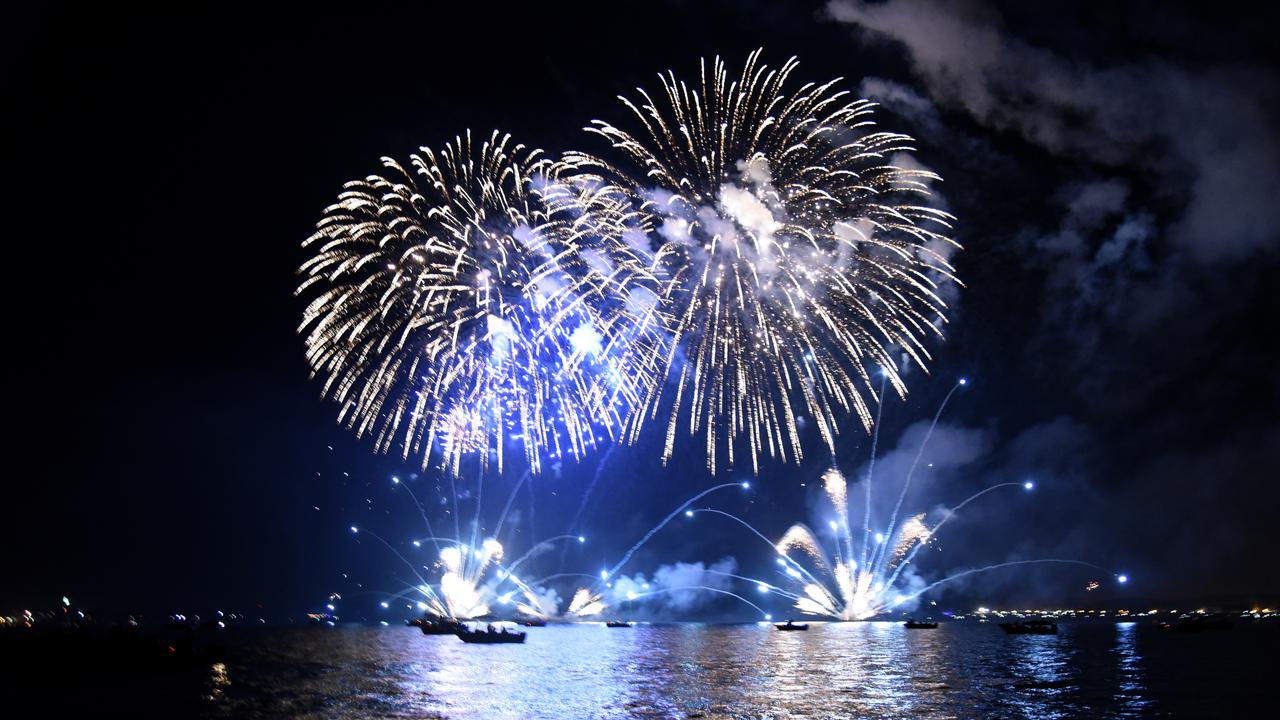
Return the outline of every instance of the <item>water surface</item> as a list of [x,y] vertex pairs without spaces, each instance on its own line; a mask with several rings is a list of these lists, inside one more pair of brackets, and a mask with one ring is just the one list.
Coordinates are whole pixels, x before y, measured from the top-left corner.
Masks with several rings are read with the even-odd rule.
[[[601,625],[564,625],[530,629],[526,645],[472,646],[450,636],[427,637],[410,627],[289,628],[229,636],[224,659],[169,679],[155,698],[196,700],[197,714],[213,718],[683,718],[1080,718],[1272,716],[1278,694],[1274,676],[1280,628],[1251,625],[1217,633],[1169,634],[1143,623],[1065,623],[1057,636],[1005,636],[996,625],[956,621],[934,630],[907,631],[897,623],[814,624],[809,632],[780,633],[769,626],[638,625],[629,629],[608,629]],[[146,693],[132,696],[143,710]]]

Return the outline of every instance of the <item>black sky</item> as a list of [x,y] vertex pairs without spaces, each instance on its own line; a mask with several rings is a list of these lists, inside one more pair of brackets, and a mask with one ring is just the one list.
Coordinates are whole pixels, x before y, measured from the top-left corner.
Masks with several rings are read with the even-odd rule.
[[[1019,557],[1079,557],[1131,572],[1144,599],[1280,593],[1272,540],[1280,456],[1280,374],[1276,344],[1278,254],[1275,21],[1217,3],[1178,11],[1160,3],[1075,8],[1069,2],[998,6],[889,2],[914,29],[956,19],[922,41],[881,15],[855,23],[819,3],[646,3],[613,8],[467,5],[409,16],[218,11],[157,15],[53,8],[8,24],[11,166],[8,211],[8,473],[0,513],[0,610],[65,594],[111,609],[264,605],[268,612],[296,613],[335,588],[388,587],[392,564],[342,531],[354,522],[403,536],[413,519],[386,480],[412,472],[341,432],[303,364],[294,271],[304,257],[299,244],[344,181],[376,171],[378,158],[439,144],[466,128],[504,130],[556,152],[589,142],[579,130],[590,118],[619,115],[615,98],[670,67],[692,73],[698,56],[720,54],[736,65],[759,45],[773,65],[799,55],[799,82],[836,77],[886,103],[882,123],[917,135],[920,160],[947,178],[940,190],[959,221],[961,296],[931,379],[914,376],[910,401],[888,406],[881,449],[898,447],[902,431],[930,415],[957,376],[975,381],[948,411],[924,505],[953,501],[990,482],[1035,476],[1040,495],[993,503],[956,525],[942,568]],[[568,561],[588,573],[614,558],[676,503],[711,483],[692,452],[663,471],[646,447],[617,449],[586,515],[591,544]],[[813,481],[829,461],[813,454],[803,469],[766,467],[752,502],[726,497],[722,503],[774,534],[809,516]],[[748,570],[771,562],[728,528],[707,526],[658,541],[634,566],[651,574],[660,562],[735,559]],[[537,480],[536,533],[546,537],[568,521],[595,469],[594,459]],[[1075,597],[1084,575],[1000,574],[986,588],[958,587],[953,600]],[[848,427],[838,460],[851,477],[866,460],[866,436]],[[968,61],[998,47],[986,66]]]

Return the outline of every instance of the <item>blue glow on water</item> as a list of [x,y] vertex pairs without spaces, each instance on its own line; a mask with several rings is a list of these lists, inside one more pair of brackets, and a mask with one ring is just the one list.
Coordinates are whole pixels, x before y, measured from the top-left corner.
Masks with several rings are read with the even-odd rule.
[[1007,636],[993,624],[945,620],[936,631],[907,631],[900,622],[812,623],[808,633],[781,633],[768,622],[726,626],[638,624],[629,630],[608,630],[600,623],[529,628],[525,645],[470,646],[451,636],[428,636],[387,616],[385,627],[281,628],[248,633],[220,633],[229,657],[180,674],[167,670],[162,683],[143,675],[134,685],[85,679],[91,687],[77,687],[104,705],[144,701],[159,716],[188,716],[180,712],[159,712],[164,700],[201,703],[203,717],[319,716],[341,718],[422,717],[476,718],[791,717],[927,718],[984,717],[1013,718],[1252,717],[1261,693],[1267,693],[1279,637],[1272,627],[1238,627],[1221,635],[1170,635],[1149,622],[1065,621],[1058,636]]

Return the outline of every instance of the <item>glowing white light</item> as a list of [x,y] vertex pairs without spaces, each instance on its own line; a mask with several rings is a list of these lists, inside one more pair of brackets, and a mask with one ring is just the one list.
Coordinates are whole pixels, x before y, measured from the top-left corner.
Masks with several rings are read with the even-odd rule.
[[423,602],[418,602],[417,605],[418,609],[423,611],[427,610],[428,606]]
[[770,621],[772,618],[771,614],[765,614],[764,618],[765,618],[766,621]]
[[628,599],[633,600],[637,598],[639,596],[633,591],[629,591],[627,594]]
[[390,608],[389,607],[389,603],[385,601],[384,601],[380,603],[380,606],[384,609]]
[[358,529],[355,525],[350,527],[350,532],[354,534],[358,533]]
[[1122,574],[1117,577],[1117,581],[1122,584],[1127,583],[1128,581],[1128,575]]
[[601,570],[600,572],[600,576],[602,580],[606,580],[608,578],[608,574],[607,570]]
[[833,531],[837,529],[837,523],[834,521],[830,521],[828,522],[829,526]]
[[885,537],[882,533],[878,532],[874,534],[876,543],[882,543],[885,541]]
[[757,586],[758,591],[762,593],[767,593],[770,589],[768,585],[762,583]]
[[570,342],[576,352],[581,355],[589,355],[598,356],[603,352],[602,335],[589,325],[581,324],[570,334]]
[[333,611],[335,610],[335,606],[332,604],[327,604],[326,606],[328,610]]
[[749,489],[750,487],[750,483],[745,481],[741,483],[741,487],[744,489]]
[[398,477],[394,476],[391,479],[394,484],[398,484],[400,483],[400,479]]
[[411,543],[416,547],[421,547],[421,542],[417,540],[415,540]]
[[960,378],[959,380],[959,384],[962,385],[967,385],[967,378]]
[[688,517],[693,517],[694,513],[692,510],[686,510],[684,514]]
[[585,543],[585,537],[583,536],[578,536],[578,542],[581,543]]

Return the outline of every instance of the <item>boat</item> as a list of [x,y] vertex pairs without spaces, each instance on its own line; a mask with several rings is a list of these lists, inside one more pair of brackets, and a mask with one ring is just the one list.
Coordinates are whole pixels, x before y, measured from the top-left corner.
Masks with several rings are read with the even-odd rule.
[[789,619],[785,624],[776,624],[775,626],[777,630],[784,631],[807,631],[810,626],[806,623],[795,623]]
[[1033,634],[1040,635],[1057,634],[1058,628],[1057,623],[1047,620],[1037,619],[1000,623],[1000,626],[1006,634]]
[[628,628],[633,627],[634,624],[630,622],[618,620],[614,620],[606,622],[606,626],[610,628]]
[[485,630],[472,630],[464,626],[456,634],[463,642],[475,644],[524,643],[527,635],[525,632],[510,630],[505,627],[490,625]]
[[1199,632],[1209,630],[1223,630],[1231,628],[1232,624],[1226,616],[1215,613],[1195,613],[1182,615],[1172,622],[1164,622],[1159,625],[1161,630],[1179,632]]
[[418,627],[424,635],[453,635],[467,629],[464,624],[455,620],[446,618],[436,618],[424,617],[411,620],[407,624]]
[[910,619],[904,623],[904,627],[908,629],[935,629],[939,626],[937,622],[927,620],[923,621],[918,621],[914,619]]

